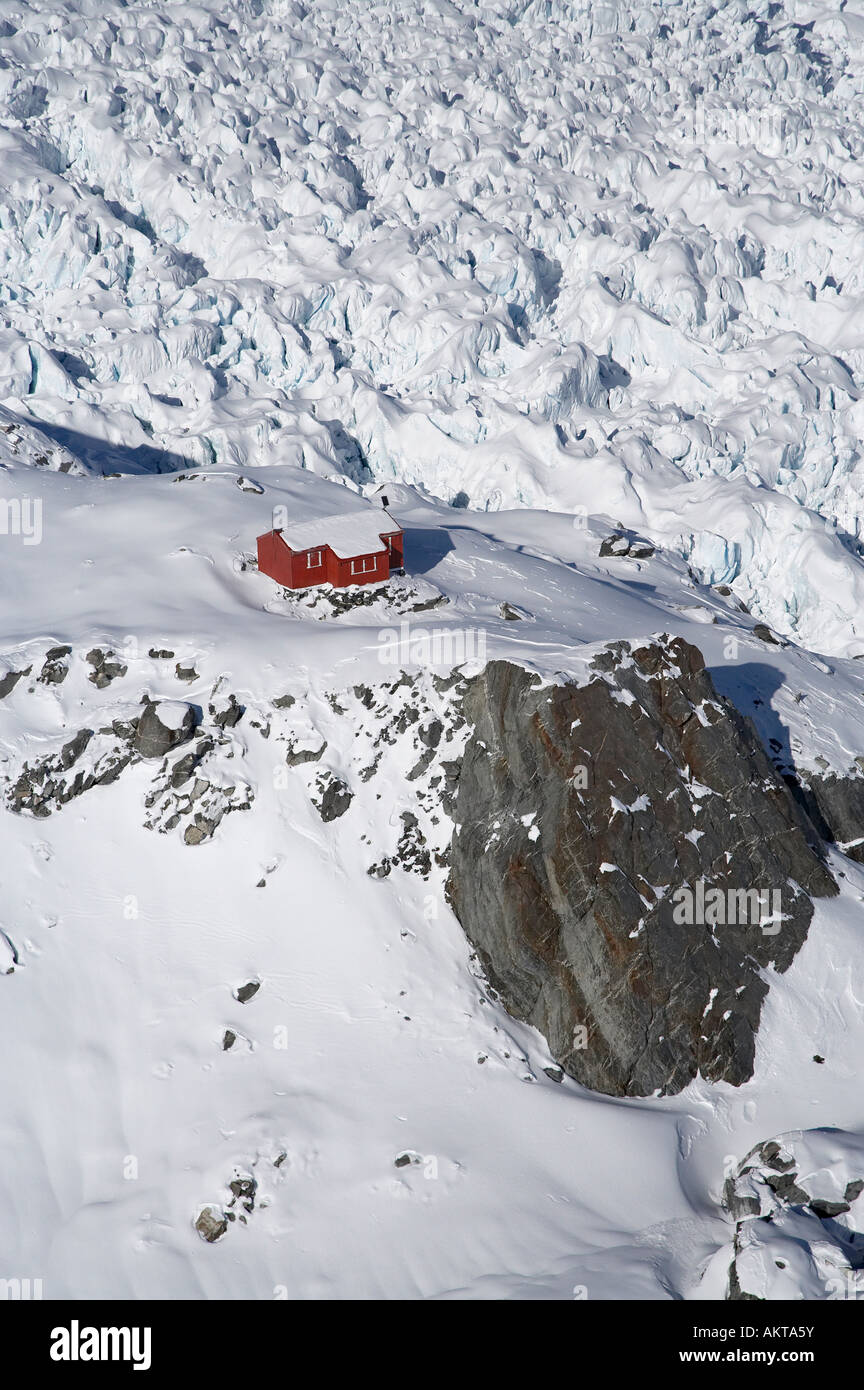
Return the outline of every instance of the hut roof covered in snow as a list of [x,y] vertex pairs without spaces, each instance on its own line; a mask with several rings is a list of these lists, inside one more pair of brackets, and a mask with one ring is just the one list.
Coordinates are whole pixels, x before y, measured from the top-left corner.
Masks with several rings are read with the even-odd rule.
[[306,550],[311,548],[329,546],[339,558],[348,558],[380,552],[386,549],[381,536],[400,532],[399,524],[383,509],[369,506],[356,507],[281,527],[282,538],[292,551]]

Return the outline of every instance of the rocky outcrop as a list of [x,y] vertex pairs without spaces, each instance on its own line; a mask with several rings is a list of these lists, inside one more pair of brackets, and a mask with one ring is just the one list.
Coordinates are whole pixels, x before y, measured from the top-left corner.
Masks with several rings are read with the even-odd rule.
[[[260,735],[271,738],[279,764],[274,773],[277,788],[300,784],[325,825],[343,833],[350,825],[362,848],[369,877],[383,881],[402,872],[428,879],[447,865],[452,829],[447,814],[458,773],[459,757],[468,730],[458,707],[466,681],[457,671],[442,677],[426,672],[412,674],[398,668],[386,682],[374,685],[360,684],[323,693],[322,699],[309,701],[287,693],[269,701],[273,711]],[[374,811],[375,805],[385,799],[389,811],[384,826]],[[253,716],[248,721],[249,729],[259,727]]]
[[218,725],[212,734],[198,729],[191,747],[174,761],[166,757],[145,800],[147,811],[145,826],[167,834],[180,827],[185,845],[195,846],[211,839],[225,817],[235,811],[251,809],[254,799],[253,789],[242,780],[228,781],[218,766],[221,753],[233,757],[230,739]]
[[231,731],[244,712],[232,695],[222,712],[211,705],[214,714],[209,732],[197,727],[197,710],[184,702],[146,700],[140,715],[127,719],[116,719],[106,727],[80,729],[59,748],[31,763],[25,761],[14,776],[6,779],[5,803],[14,813],[28,813],[38,818],[45,818],[95,787],[115,782],[126,768],[143,760],[153,763],[152,789],[145,795],[145,827],[165,833],[177,829],[187,845],[194,846],[212,838],[225,816],[237,810],[248,810],[254,802],[253,789],[240,779],[229,776],[222,760],[234,758]]
[[211,1205],[203,1208],[199,1213],[195,1222],[195,1227],[202,1239],[210,1243],[216,1243],[224,1236],[228,1229],[228,1222],[220,1208]]
[[[256,1209],[259,1185],[258,1180],[251,1171],[235,1170],[234,1177],[226,1184],[226,1199],[220,1204],[210,1203],[200,1210],[195,1221],[195,1227],[202,1239],[209,1243],[217,1243],[227,1232],[230,1225],[237,1221],[245,1226]],[[272,1163],[273,1169],[278,1169],[288,1156],[283,1150]]]
[[145,707],[138,721],[134,739],[135,749],[142,758],[161,758],[172,749],[189,740],[194,732],[196,723],[195,711],[192,706],[176,701],[150,701]]
[[67,659],[73,650],[67,645],[60,645],[51,648],[47,651],[43,666],[38,677],[39,682],[46,685],[61,684],[68,675]]
[[728,1276],[727,1299],[734,1301],[777,1301],[791,1298],[858,1299],[864,1295],[864,1195],[864,1139],[832,1128],[781,1135],[756,1146],[726,1180],[722,1204],[735,1225]]
[[16,813],[28,812],[38,818],[45,818],[59,810],[67,803],[97,785],[105,786],[115,781],[132,759],[133,755],[128,743],[127,727],[119,720],[114,726],[99,730],[81,729],[55,753],[50,753],[31,764],[25,762],[6,796],[6,804]]
[[836,844],[847,856],[860,863],[864,863],[864,779],[861,775],[817,774],[811,773],[799,781],[794,780],[793,790],[824,840]]
[[99,689],[105,689],[116,679],[121,678],[127,674],[127,666],[119,660],[114,652],[107,652],[99,648],[92,648],[86,655],[85,659],[93,668],[89,676],[89,681]]
[[780,972],[788,967],[805,938],[813,909],[810,897],[837,893],[815,832],[764,752],[752,725],[715,688],[698,650],[681,639],[662,638],[640,645],[618,642],[596,655],[584,682],[547,685],[519,666],[495,661],[469,683],[462,709],[473,731],[464,752],[455,799],[449,899],[507,1008],[545,1033],[553,1056],[570,1076],[596,1090],[620,1096],[678,1092],[697,1074],[739,1085],[752,1074],[755,1037],[767,985],[760,971],[771,963]]
[[317,781],[318,798],[313,798],[313,803],[325,823],[338,819],[349,809],[354,794],[345,782],[331,773],[325,772],[320,775]]
[[[385,878],[398,866],[427,880],[432,870],[433,859],[426,839],[416,816],[412,812],[404,811],[400,814],[401,832],[394,852],[368,868],[367,872],[371,877]],[[435,860],[439,865],[444,862],[443,855],[435,855]]]
[[29,674],[32,668],[28,667],[24,670],[12,670],[5,673],[0,679],[0,700],[5,699],[14,689],[20,679],[24,676]]
[[644,559],[651,558],[655,552],[655,548],[647,541],[630,533],[619,530],[603,540],[600,547],[599,554],[601,558],[615,557],[622,558]]
[[214,724],[220,729],[233,728],[241,719],[245,711],[244,707],[237,701],[236,697],[233,693],[228,696],[227,704],[220,707],[213,703],[208,706],[208,712]]

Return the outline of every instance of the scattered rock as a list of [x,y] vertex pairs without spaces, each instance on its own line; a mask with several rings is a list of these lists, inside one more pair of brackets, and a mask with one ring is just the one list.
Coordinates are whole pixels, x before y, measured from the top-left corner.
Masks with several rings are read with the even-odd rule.
[[0,700],[6,698],[14,689],[18,682],[21,678],[30,674],[33,667],[28,667],[19,671],[10,671],[0,678]]
[[445,595],[438,595],[429,599],[421,601],[411,604],[408,611],[416,613],[430,611],[449,604],[450,599]]
[[424,774],[434,759],[436,751],[432,748],[427,748],[415,764],[406,775],[406,780],[411,782],[416,780]]
[[320,802],[315,803],[323,822],[330,822],[342,816],[348,810],[354,795],[345,782],[333,775],[322,775],[318,781],[318,788],[321,795]]
[[200,1236],[209,1243],[215,1243],[224,1236],[228,1228],[228,1223],[223,1212],[218,1207],[212,1206],[203,1207],[196,1220],[195,1226]]
[[438,693],[447,693],[460,686],[465,687],[467,683],[465,676],[458,670],[453,670],[448,676],[440,676],[434,673],[432,679],[433,686]]
[[326,739],[318,749],[298,748],[293,741],[289,742],[288,748],[286,752],[285,760],[288,766],[297,766],[320,760],[327,748]]
[[70,646],[55,646],[47,651],[45,661],[37,679],[42,684],[60,684],[65,680],[68,674],[68,666],[65,659],[70,655],[72,650]]
[[205,737],[199,741],[193,749],[176,761],[171,772],[170,783],[172,789],[178,790],[186,784],[207,756],[214,749],[214,743],[212,739]]
[[617,531],[602,541],[599,553],[601,558],[614,557],[622,558],[645,559],[652,557],[656,549],[647,541],[624,531]]
[[394,1163],[395,1168],[401,1168],[413,1165],[418,1165],[422,1163],[422,1156],[414,1151],[404,1151],[395,1158]]
[[232,1193],[232,1198],[228,1205],[233,1208],[238,1201],[247,1213],[251,1213],[254,1209],[257,1190],[257,1180],[250,1176],[237,1176],[229,1182],[229,1187]]
[[211,838],[226,815],[236,811],[251,809],[255,795],[249,785],[234,783],[226,784],[218,761],[210,771],[211,758],[220,752],[232,757],[231,740],[223,731],[215,736],[199,730],[192,748],[176,760],[173,766],[166,759],[155,781],[153,790],[145,799],[149,812],[145,825],[165,833],[185,822],[183,833],[184,844],[195,846]]
[[[28,812],[41,819],[62,808],[66,803],[97,785],[106,785],[116,780],[133,758],[127,735],[117,736],[113,730],[101,731],[97,736],[92,729],[81,729],[57,751],[47,755],[32,765],[25,762],[6,797],[8,808],[17,813]],[[86,764],[80,766],[86,752]]]
[[[191,846],[197,845],[210,838],[216,827],[215,823],[199,813],[195,815],[194,822],[186,827],[184,831],[184,842]],[[166,828],[172,828],[178,823],[179,819],[175,820],[172,816],[166,824]]]
[[397,844],[395,861],[408,871],[417,873],[424,878],[428,878],[432,865],[428,845],[417,818],[412,812],[405,811],[400,814],[403,829]]
[[105,652],[97,647],[89,651],[86,655],[87,662],[94,668],[89,675],[89,679],[97,688],[102,689],[108,687],[112,681],[127,674],[127,666],[115,658],[116,654],[112,652]]
[[434,750],[438,748],[443,731],[443,726],[440,719],[436,717],[418,730],[418,737],[420,741],[427,749]]
[[414,872],[427,879],[432,869],[432,856],[417,817],[413,812],[401,812],[402,831],[394,854],[383,858],[380,862],[372,864],[367,870],[369,876],[379,878],[388,877],[394,867],[399,866],[410,872]]
[[249,981],[238,988],[234,996],[237,1001],[244,1004],[249,1001],[256,995],[260,988],[260,981]]
[[234,727],[242,717],[245,711],[245,707],[239,704],[234,694],[229,694],[228,703],[220,709],[216,705],[211,703],[208,708],[208,712],[217,726],[222,729]]

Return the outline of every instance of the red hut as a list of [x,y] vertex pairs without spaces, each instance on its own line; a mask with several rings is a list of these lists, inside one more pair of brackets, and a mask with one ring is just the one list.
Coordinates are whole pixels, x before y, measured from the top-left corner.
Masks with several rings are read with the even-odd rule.
[[402,568],[404,561],[403,532],[387,511],[353,499],[344,510],[310,520],[300,521],[273,529],[257,539],[258,570],[292,590],[326,583],[339,587],[380,582],[388,579],[392,570]]

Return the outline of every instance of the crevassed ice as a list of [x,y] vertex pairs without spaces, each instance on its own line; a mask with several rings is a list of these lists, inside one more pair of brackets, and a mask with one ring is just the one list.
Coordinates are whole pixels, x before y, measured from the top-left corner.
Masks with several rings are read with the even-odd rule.
[[481,6],[408,0],[394,11],[357,0],[136,8],[85,0],[41,9],[4,6],[0,215],[1,400],[97,470],[292,463],[357,480],[393,476],[480,508],[526,506],[605,513],[677,549],[706,582],[729,582],[756,613],[797,640],[839,653],[862,651],[859,543],[864,515],[862,368],[862,26],[822,0],[657,4],[503,0]]

